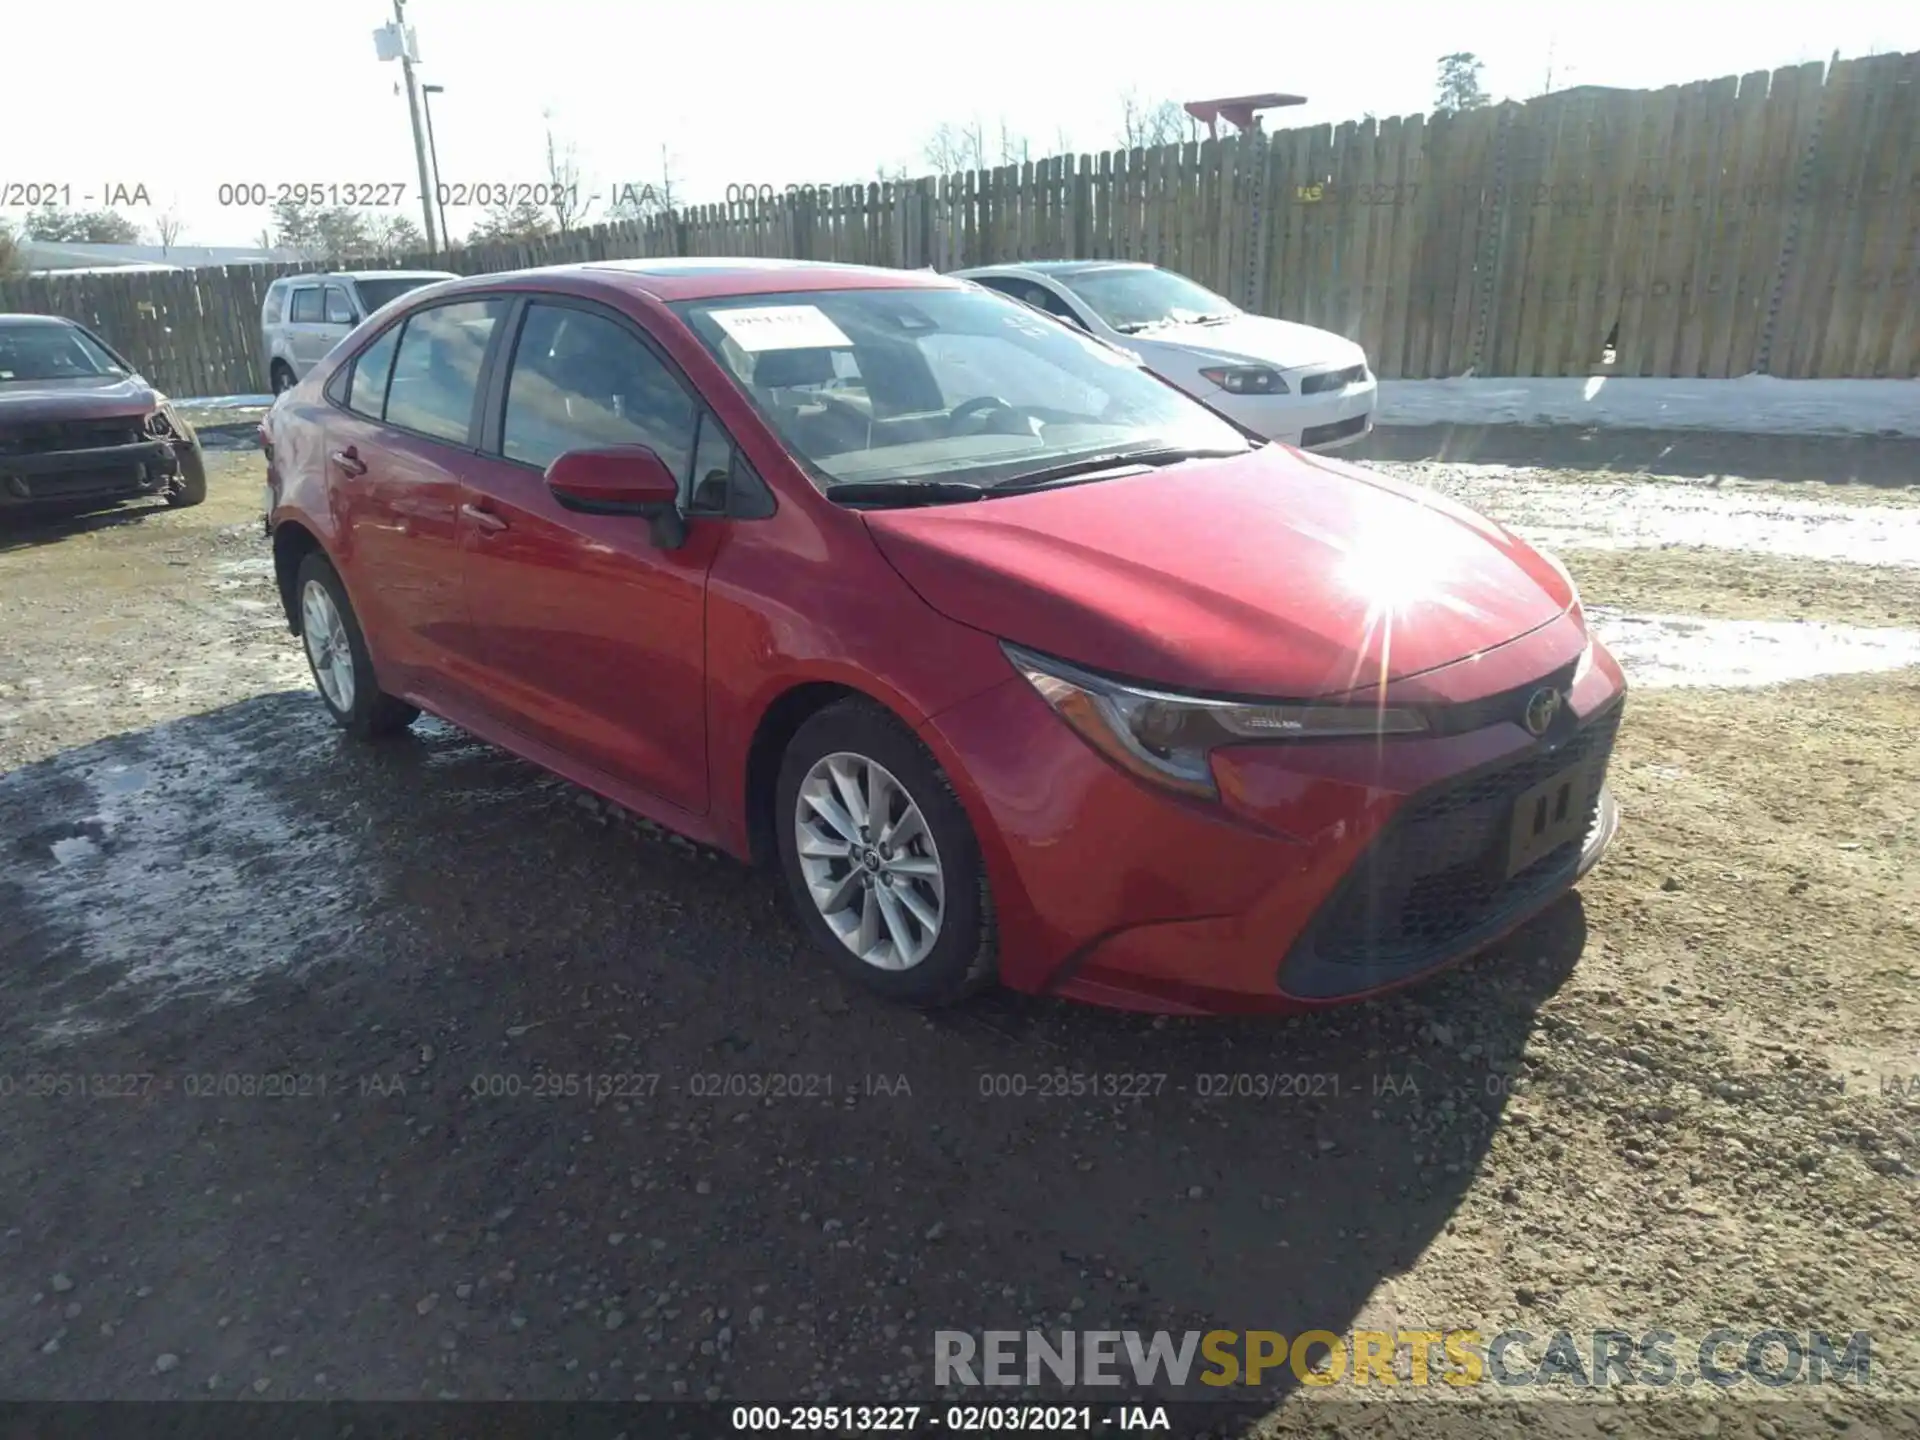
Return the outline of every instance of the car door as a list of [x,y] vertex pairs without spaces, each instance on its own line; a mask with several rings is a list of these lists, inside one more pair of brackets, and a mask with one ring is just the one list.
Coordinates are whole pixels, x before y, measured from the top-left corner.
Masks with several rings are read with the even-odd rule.
[[316,349],[316,344],[323,331],[325,316],[323,287],[316,283],[294,286],[288,298],[287,329],[289,355],[298,377],[303,377],[326,352],[326,347]]
[[436,709],[468,707],[476,701],[479,663],[464,597],[458,525],[480,406],[481,378],[493,332],[509,310],[505,298],[475,298],[422,308],[384,330],[356,355],[344,380],[331,381],[326,455],[332,498],[347,534],[342,572],[388,690],[427,699]]
[[708,808],[704,630],[706,577],[727,530],[724,519],[695,520],[678,549],[656,548],[647,521],[632,517],[582,514],[561,507],[544,484],[544,468],[567,450],[623,445],[649,446],[682,480],[683,508],[700,513],[691,491],[696,457],[703,477],[727,463],[714,457],[731,443],[685,381],[635,321],[602,307],[564,297],[543,295],[524,304],[512,345],[504,346],[488,420],[489,442],[470,475],[474,494],[463,520],[466,594],[498,713],[510,725],[574,762],[696,814]]
[[314,358],[316,362],[330,352],[334,346],[347,337],[359,322],[359,316],[353,299],[345,287],[329,283],[324,287],[322,332],[316,344],[323,347]]

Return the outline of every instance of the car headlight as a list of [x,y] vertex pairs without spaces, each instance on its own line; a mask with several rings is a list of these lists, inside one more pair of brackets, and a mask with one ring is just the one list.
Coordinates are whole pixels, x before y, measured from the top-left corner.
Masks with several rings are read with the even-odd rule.
[[151,438],[162,439],[181,438],[185,433],[182,426],[169,403],[163,401],[146,417],[145,432]]
[[1570,593],[1569,610],[1584,627],[1585,621],[1584,610],[1578,586],[1571,572],[1555,553],[1535,546],[1536,552],[1549,564],[1564,581]]
[[1277,371],[1265,366],[1233,366],[1201,369],[1201,376],[1219,388],[1234,394],[1288,394],[1289,388],[1284,379]]
[[1210,763],[1210,751],[1224,744],[1421,732],[1428,726],[1416,711],[1360,704],[1232,702],[1170,693],[1124,684],[1002,641],[1007,657],[1042,697],[1080,735],[1110,760],[1144,780],[1189,794],[1217,799]]
[[1569,692],[1577,689],[1591,669],[1594,658],[1594,640],[1589,636],[1580,655],[1573,675],[1568,686]]

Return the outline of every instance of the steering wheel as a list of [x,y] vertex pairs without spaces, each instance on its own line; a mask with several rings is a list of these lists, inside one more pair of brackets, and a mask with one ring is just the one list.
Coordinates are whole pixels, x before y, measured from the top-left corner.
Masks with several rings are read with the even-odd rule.
[[[950,433],[959,433],[962,425],[979,417],[984,417],[999,412],[1017,416],[1019,409],[999,396],[985,395],[968,400],[953,409],[949,416]],[[973,426],[973,433],[985,433],[985,424]]]

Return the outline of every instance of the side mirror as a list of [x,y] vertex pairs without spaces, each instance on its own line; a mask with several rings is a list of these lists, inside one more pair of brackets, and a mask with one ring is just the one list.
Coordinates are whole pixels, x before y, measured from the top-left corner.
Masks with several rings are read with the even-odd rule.
[[676,478],[654,451],[642,445],[568,451],[554,460],[545,472],[545,480],[556,501],[567,509],[589,514],[633,516],[649,520],[652,542],[660,549],[678,549],[686,540],[686,523],[678,507],[679,486]]

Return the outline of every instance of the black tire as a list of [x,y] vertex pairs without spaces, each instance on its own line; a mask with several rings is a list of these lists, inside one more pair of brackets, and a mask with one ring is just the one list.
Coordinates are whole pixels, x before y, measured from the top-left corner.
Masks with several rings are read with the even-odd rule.
[[[801,726],[787,748],[776,783],[774,822],[780,863],[799,924],[840,973],[887,998],[924,1008],[953,1004],[990,985],[997,975],[998,940],[995,909],[977,838],[951,783],[922,743],[892,714],[867,700],[849,699],[820,710]],[[810,893],[800,863],[795,817],[803,782],[817,761],[842,751],[882,765],[919,809],[939,854],[944,896],[939,932],[929,952],[917,963],[903,970],[880,969],[857,956],[826,921]]]
[[180,475],[167,495],[167,503],[177,509],[202,504],[207,496],[207,480],[203,454],[197,440],[185,452],[179,455]]
[[277,396],[298,382],[291,367],[284,362],[275,360],[270,367],[270,384],[272,393]]
[[[365,639],[340,578],[325,555],[315,550],[300,563],[295,582],[295,613],[301,617],[302,641],[321,701],[336,724],[353,736],[366,740],[396,733],[410,725],[421,712],[415,707],[380,690]],[[305,634],[304,601],[310,583],[324,587],[343,625],[351,661],[352,683],[351,706],[343,710],[326,691]]]

